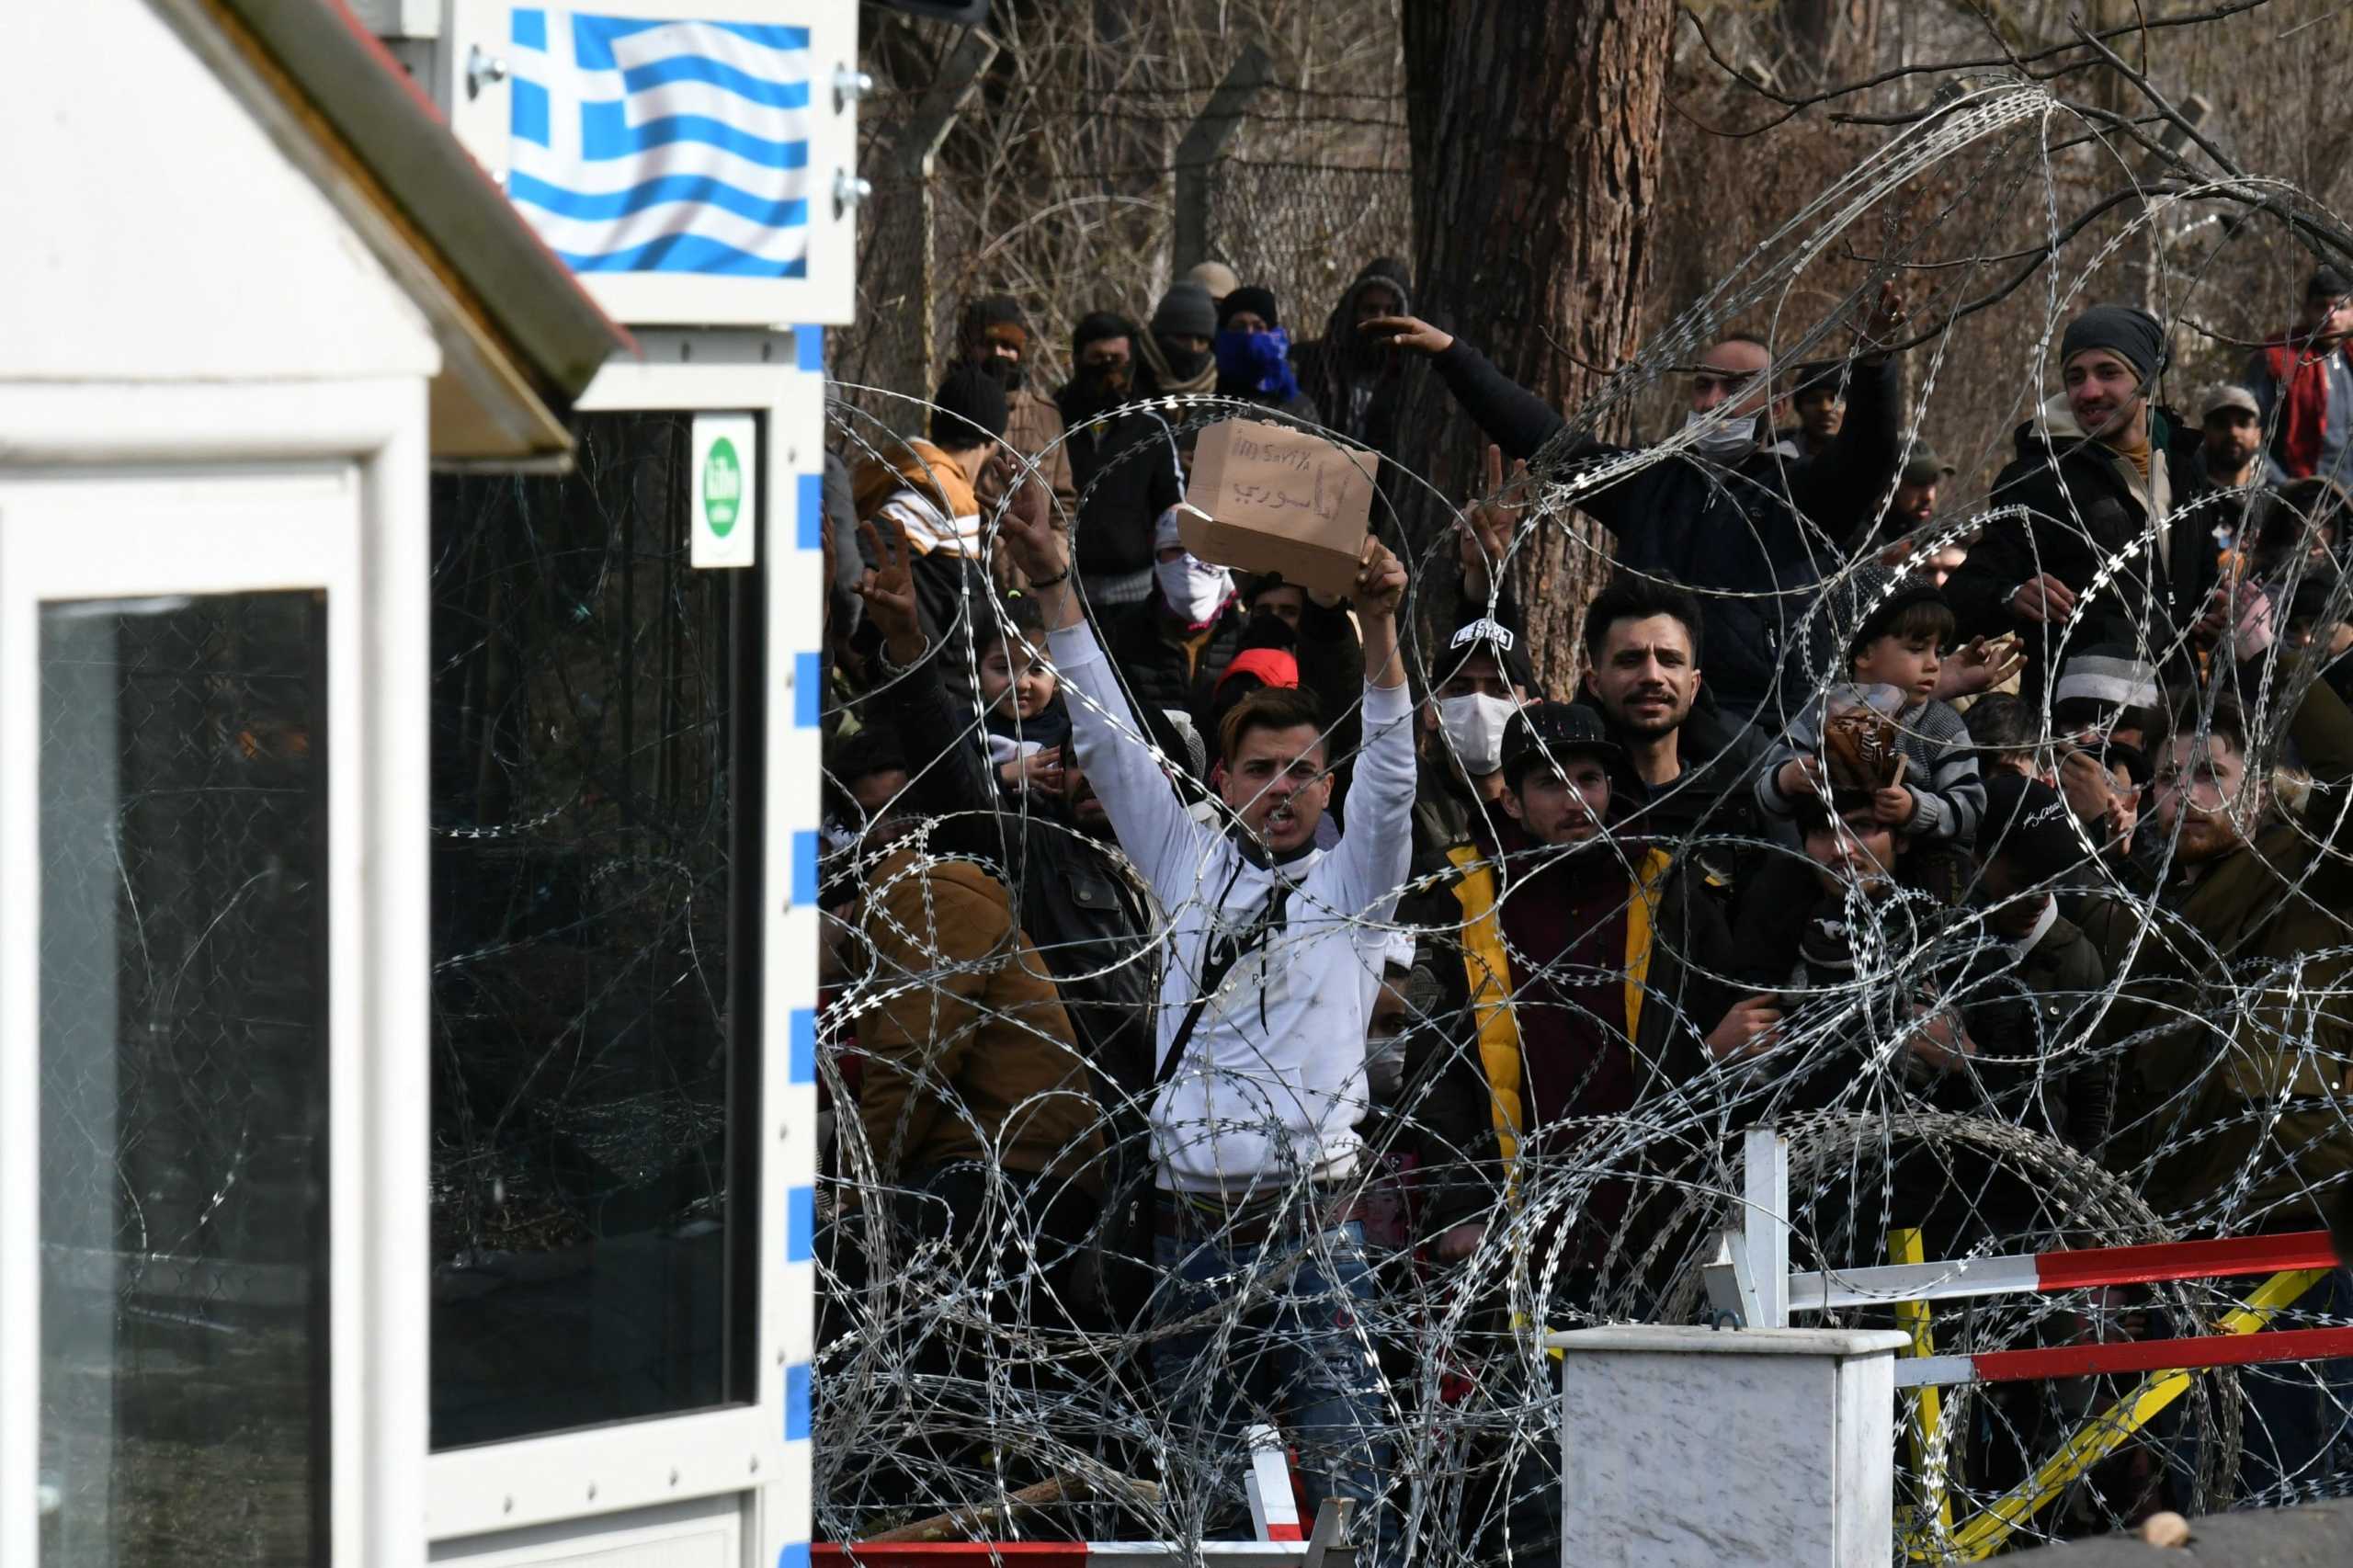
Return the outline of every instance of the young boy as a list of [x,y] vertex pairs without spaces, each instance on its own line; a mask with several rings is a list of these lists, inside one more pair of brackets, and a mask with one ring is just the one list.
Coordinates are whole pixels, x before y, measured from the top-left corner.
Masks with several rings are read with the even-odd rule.
[[1756,779],[1759,807],[1777,821],[1793,820],[1800,801],[1826,789],[1868,791],[1874,824],[1889,828],[1914,851],[1908,858],[1913,881],[1948,904],[1960,902],[1973,869],[1967,855],[1984,805],[1984,787],[1967,726],[1953,707],[1937,698],[1944,648],[1954,639],[1955,620],[1938,588],[1924,578],[1895,579],[1881,569],[1866,566],[1852,577],[1857,630],[1847,647],[1847,685],[1835,687],[1804,707]]
[[1035,599],[1023,595],[999,602],[995,615],[983,613],[976,623],[974,676],[991,765],[1001,788],[1013,792],[1037,786],[1051,793],[1061,790],[1071,723],[1059,696],[1058,678],[1044,652],[1046,631]]

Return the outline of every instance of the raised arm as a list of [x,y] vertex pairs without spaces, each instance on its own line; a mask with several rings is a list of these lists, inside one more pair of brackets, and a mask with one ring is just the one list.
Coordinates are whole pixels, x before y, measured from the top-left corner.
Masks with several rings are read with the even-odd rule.
[[1079,764],[1109,818],[1120,846],[1165,903],[1192,896],[1201,860],[1216,835],[1191,817],[1142,738],[1151,733],[1131,708],[1074,592],[1068,538],[1054,528],[1034,481],[1016,490],[1001,518],[1002,540],[1038,599],[1050,631],[1049,644],[1059,679],[1068,687],[1074,745]]
[[1508,378],[1474,347],[1417,318],[1409,316],[1377,317],[1361,324],[1358,330],[1385,341],[1393,352],[1420,354],[1430,358],[1440,378],[1472,418],[1510,458],[1528,459],[1565,426],[1563,415]]
[[948,687],[940,660],[925,657],[931,646],[922,629],[904,532],[895,520],[885,517],[881,528],[871,522],[858,525],[869,556],[879,564],[865,570],[857,586],[868,617],[881,633],[887,685],[869,701],[897,728],[908,769],[907,805],[928,817],[989,811],[996,802],[984,750],[974,733],[980,727],[968,707],[961,709]]
[[1394,905],[1406,874],[1412,849],[1411,813],[1416,789],[1416,767],[1411,725],[1412,703],[1397,640],[1396,613],[1407,575],[1401,561],[1376,540],[1369,540],[1353,597],[1361,625],[1367,676],[1361,712],[1363,738],[1351,781],[1349,819],[1337,849],[1350,911],[1384,920]]

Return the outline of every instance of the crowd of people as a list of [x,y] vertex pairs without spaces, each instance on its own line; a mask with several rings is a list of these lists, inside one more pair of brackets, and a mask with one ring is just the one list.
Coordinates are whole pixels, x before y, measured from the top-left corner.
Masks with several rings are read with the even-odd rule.
[[[1188,1463],[1232,1482],[1248,1426],[1268,1420],[1296,1447],[1306,1501],[1353,1496],[1379,1562],[1399,1562],[1400,1433],[1444,1379],[1383,1339],[1385,1295],[1452,1278],[1551,1323],[1670,1315],[1688,1298],[1694,1187],[1717,1187],[1740,1128],[1879,1118],[1880,1164],[1807,1197],[1798,1245],[1825,1267],[1884,1262],[1891,1227],[1922,1228],[1936,1257],[2072,1241],[2043,1170],[2126,1192],[2179,1237],[2317,1229],[2348,1209],[2353,878],[2353,591],[2338,579],[2353,392],[2353,279],[2322,267],[2293,325],[2186,412],[2162,403],[2168,334],[2137,306],[2095,305],[2063,324],[2044,403],[1986,492],[1958,506],[1954,470],[1904,433],[1901,299],[1882,290],[1846,357],[1776,370],[1769,343],[1734,334],[1698,356],[1683,428],[1645,449],[1603,443],[1508,380],[1473,347],[1415,315],[1404,267],[1378,259],[1345,290],[1314,342],[1291,343],[1281,301],[1211,262],[1169,289],[1142,324],[1108,311],[1078,321],[1064,386],[1033,390],[1028,323],[1010,299],[976,301],[922,438],[860,438],[843,457],[828,627],[829,1041],[837,1067],[836,1290],[853,1297],[926,1249],[960,1259],[982,1318],[1058,1345],[1125,1345],[1150,1437],[1130,1437],[1173,1486]],[[1434,374],[1491,442],[1488,486],[1418,574],[1451,582],[1451,614],[1410,582],[1404,541],[1377,523],[1348,595],[1330,596],[1193,556],[1177,526],[1191,442],[1204,420],[1247,413],[1393,454],[1410,374]],[[2234,1495],[2278,1501],[2353,1483],[2353,1363],[2249,1377]],[[1607,532],[1614,574],[1586,611],[1575,675],[1539,673],[1503,565],[1518,537],[1574,508]],[[1941,1129],[1964,1120],[2012,1130],[2048,1152],[2031,1170]],[[2353,1320],[2353,1277],[2336,1269],[2295,1304],[2313,1322]],[[1049,1354],[1025,1374],[1041,1410],[1085,1375]],[[911,1372],[985,1385],[942,1335]],[[2145,1485],[2181,1503],[2194,1458]]]

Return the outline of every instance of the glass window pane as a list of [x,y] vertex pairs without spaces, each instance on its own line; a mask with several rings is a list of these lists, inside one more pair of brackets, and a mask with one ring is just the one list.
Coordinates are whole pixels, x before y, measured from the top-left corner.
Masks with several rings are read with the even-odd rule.
[[632,414],[583,419],[575,472],[560,479],[442,479],[434,490],[434,1097],[432,1441],[437,1449],[749,1400],[756,1219],[730,1165],[748,1153],[733,1122],[756,1104],[756,1053],[734,1045],[757,1037],[756,944],[736,937],[756,916],[758,850],[736,815],[737,756],[756,754],[756,649],[739,640],[758,574],[692,569],[687,559],[688,418]]
[[40,760],[43,1563],[51,1568],[324,1561],[327,1424],[325,601],[311,592],[45,604],[41,611],[42,747]]

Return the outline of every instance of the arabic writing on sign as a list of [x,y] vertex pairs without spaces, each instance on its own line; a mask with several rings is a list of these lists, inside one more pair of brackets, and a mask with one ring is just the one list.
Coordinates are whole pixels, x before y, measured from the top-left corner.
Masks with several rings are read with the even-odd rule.
[[1238,482],[1232,488],[1236,500],[1262,506],[1271,512],[1292,508],[1304,509],[1328,520],[1336,517],[1339,510],[1339,496],[1327,496],[1323,469],[1313,470],[1312,494],[1305,499],[1270,483]]

